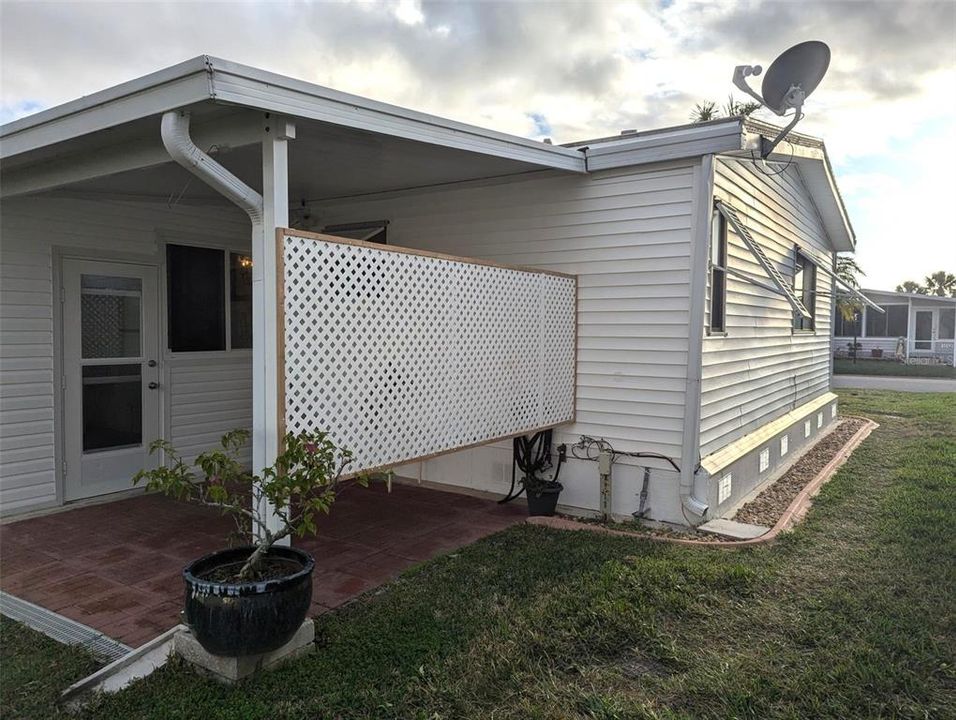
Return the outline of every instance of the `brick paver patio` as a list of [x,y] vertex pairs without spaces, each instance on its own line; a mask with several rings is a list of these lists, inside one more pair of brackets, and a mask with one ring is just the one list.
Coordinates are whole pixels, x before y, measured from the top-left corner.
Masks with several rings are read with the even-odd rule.
[[[158,495],[145,495],[0,525],[0,589],[69,617],[131,646],[137,646],[178,623],[183,590],[181,569],[194,558],[223,547],[234,523],[211,509],[189,506]],[[341,495],[330,516],[320,518],[318,535],[293,541],[315,557],[312,615],[333,609],[386,582],[410,566],[462,546],[524,519],[526,512],[523,501],[506,506],[464,495],[396,484],[388,495],[383,485],[350,489]]]

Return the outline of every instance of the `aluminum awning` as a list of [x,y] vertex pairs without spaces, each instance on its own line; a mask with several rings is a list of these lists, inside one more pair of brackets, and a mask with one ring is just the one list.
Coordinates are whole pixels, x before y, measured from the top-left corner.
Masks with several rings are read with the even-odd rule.
[[786,281],[767,256],[738,216],[735,209],[724,201],[718,200],[714,202],[718,210],[731,225],[772,281],[773,287],[757,283],[769,290],[775,291],[787,299],[792,308],[804,318],[810,319],[812,315],[796,295],[792,286]]

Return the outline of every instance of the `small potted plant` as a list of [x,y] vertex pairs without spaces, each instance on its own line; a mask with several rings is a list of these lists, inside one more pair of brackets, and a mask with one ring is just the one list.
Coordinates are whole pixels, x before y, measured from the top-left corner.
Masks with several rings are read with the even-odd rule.
[[523,483],[527,499],[529,516],[554,516],[559,496],[563,488],[562,484],[552,479],[547,480],[534,473],[524,475]]
[[[201,645],[211,654],[236,657],[263,654],[277,649],[289,641],[304,621],[311,603],[314,558],[302,550],[277,544],[284,538],[314,533],[316,515],[328,513],[342,484],[343,471],[352,461],[352,452],[337,447],[324,432],[287,433],[275,464],[254,476],[244,469],[238,457],[249,436],[246,430],[234,430],[222,436],[221,447],[203,453],[194,460],[198,475],[166,440],[156,440],[150,446],[150,452],[164,451],[166,465],[137,473],[133,481],[177,499],[216,508],[235,519],[238,532],[253,535],[254,543],[222,550],[196,560],[182,570],[185,583],[185,621]],[[280,527],[271,529],[252,509],[266,500],[273,507]],[[366,478],[360,477],[355,480],[366,485]]]

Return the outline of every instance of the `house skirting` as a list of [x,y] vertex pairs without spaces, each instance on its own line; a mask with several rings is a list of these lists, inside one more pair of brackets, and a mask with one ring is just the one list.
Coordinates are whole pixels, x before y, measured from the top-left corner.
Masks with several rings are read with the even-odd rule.
[[708,499],[711,517],[729,516],[760,487],[775,480],[790,468],[820,437],[831,429],[837,417],[837,395],[828,392],[804,404],[704,458],[701,463],[701,472],[708,476]]

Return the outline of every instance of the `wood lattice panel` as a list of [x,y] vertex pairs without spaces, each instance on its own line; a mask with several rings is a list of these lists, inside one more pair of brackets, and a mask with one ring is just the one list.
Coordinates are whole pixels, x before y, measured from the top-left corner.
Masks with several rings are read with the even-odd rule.
[[327,430],[339,445],[356,453],[352,472],[384,468],[573,421],[575,408],[576,280],[573,276],[503,267],[480,262],[295,232],[282,237],[283,304],[285,430]]

